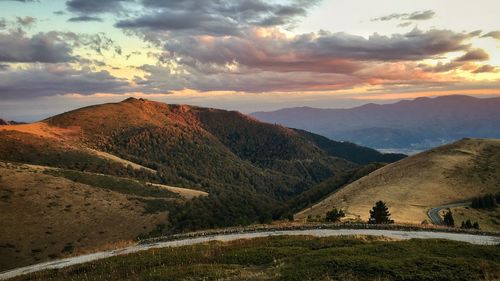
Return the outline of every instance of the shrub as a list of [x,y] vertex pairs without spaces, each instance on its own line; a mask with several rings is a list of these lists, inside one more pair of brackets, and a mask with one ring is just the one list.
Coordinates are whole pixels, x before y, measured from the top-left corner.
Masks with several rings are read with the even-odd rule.
[[333,208],[332,210],[326,213],[326,218],[324,219],[328,222],[336,222],[340,221],[341,218],[345,217],[345,212],[342,210],[338,210],[337,208]]

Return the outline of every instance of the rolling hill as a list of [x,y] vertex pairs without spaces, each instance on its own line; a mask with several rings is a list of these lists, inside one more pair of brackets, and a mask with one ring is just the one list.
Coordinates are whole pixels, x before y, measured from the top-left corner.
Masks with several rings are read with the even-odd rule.
[[411,150],[424,150],[455,141],[465,137],[486,138],[500,138],[500,97],[492,98],[479,98],[457,95],[432,98],[418,98],[414,100],[405,100],[392,104],[377,105],[372,103],[349,109],[322,109],[306,107],[284,109],[271,112],[258,112],[251,114],[256,118],[265,122],[280,124],[289,127],[302,129],[337,140],[343,140],[378,149]]
[[[145,236],[211,227],[219,227],[269,221],[287,215],[289,201],[304,204],[325,194],[329,188],[311,188],[327,179],[334,179],[337,186],[352,179],[362,164],[375,161],[392,162],[403,155],[385,155],[370,149],[349,144],[338,143],[309,133],[264,123],[237,112],[181,105],[171,105],[139,99],[128,99],[122,102],[92,106],[68,112],[31,124],[0,126],[0,181],[1,193],[0,210],[3,226],[9,228],[9,233],[0,233],[0,268],[7,268],[84,251],[110,243],[117,243]],[[66,226],[76,222],[77,226],[70,231]]]
[[427,211],[432,207],[458,202],[470,201],[475,197],[483,194],[500,192],[500,139],[464,139],[457,142],[411,156],[395,163],[389,164],[334,192],[324,200],[296,214],[296,218],[305,219],[309,216],[323,215],[333,207],[344,208],[349,219],[367,221],[369,211],[376,201],[383,200],[388,204],[393,218],[396,222],[418,224],[427,219]]
[[[160,224],[165,223],[169,212],[157,212],[149,207],[156,201],[172,202],[181,199],[171,192],[159,190],[148,194],[139,186],[142,193],[125,192],[121,190],[112,190],[67,179],[47,172],[54,169],[41,166],[18,164],[8,164],[0,161],[0,219],[3,230],[0,235],[0,270],[33,263],[49,259],[58,258],[78,252],[111,247],[133,241],[140,235],[153,231]],[[87,173],[86,179],[94,176]]]

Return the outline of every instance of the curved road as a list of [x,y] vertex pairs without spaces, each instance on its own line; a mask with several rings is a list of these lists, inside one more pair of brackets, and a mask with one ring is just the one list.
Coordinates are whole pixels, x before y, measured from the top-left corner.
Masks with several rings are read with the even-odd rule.
[[468,206],[472,203],[468,202],[462,202],[460,203],[456,203],[438,206],[430,209],[427,213],[433,224],[438,225],[444,225],[444,221],[443,220],[439,214],[440,211],[444,209],[456,207]]
[[410,239],[414,238],[423,239],[445,239],[483,245],[495,245],[500,244],[500,237],[478,235],[459,233],[420,231],[400,231],[367,229],[312,229],[308,230],[300,230],[266,231],[215,235],[193,238],[187,238],[178,240],[146,244],[139,244],[116,250],[100,252],[37,264],[0,273],[0,280],[3,280],[26,274],[49,269],[57,269],[110,257],[128,254],[155,248],[176,247],[201,243],[212,241],[229,241],[262,237],[288,235],[310,235],[318,237],[335,236],[358,235],[384,236],[396,239]]

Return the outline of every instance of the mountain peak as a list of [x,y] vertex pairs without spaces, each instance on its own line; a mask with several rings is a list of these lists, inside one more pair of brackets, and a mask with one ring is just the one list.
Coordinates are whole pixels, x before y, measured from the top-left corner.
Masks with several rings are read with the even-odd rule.
[[126,99],[121,102],[121,103],[125,103],[140,102],[145,102],[149,100],[141,98],[130,97]]

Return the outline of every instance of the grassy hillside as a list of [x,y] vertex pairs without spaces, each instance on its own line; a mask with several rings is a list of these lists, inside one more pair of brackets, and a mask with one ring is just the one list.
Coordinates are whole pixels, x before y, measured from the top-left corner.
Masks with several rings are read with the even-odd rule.
[[359,239],[351,238],[276,237],[270,237],[224,243],[219,242],[175,248],[156,249],[129,255],[111,258],[58,270],[47,271],[13,279],[17,280],[205,280],[365,280],[406,280],[410,281],[441,280],[498,280],[500,276],[500,253],[497,246],[480,246],[457,242],[433,240],[385,241],[379,238],[363,237]]
[[[37,128],[37,124],[32,124],[20,128],[30,129],[18,131],[19,125],[14,127],[0,127],[0,160],[20,163],[24,163],[75,170],[100,173],[119,176],[123,176],[151,181],[159,182],[160,179],[155,172],[145,169],[136,169],[131,166],[115,160],[100,156],[85,148],[78,140],[71,137],[67,138],[60,136],[56,138],[43,135],[39,135],[30,131]],[[53,130],[51,126],[48,130]]]
[[469,220],[473,223],[473,222],[477,222],[479,225],[481,230],[493,232],[500,232],[500,208],[498,205],[496,208],[486,209],[475,209],[468,206],[463,206],[459,207],[455,207],[450,209],[453,215],[454,220],[456,225],[460,227],[461,222]]
[[[112,188],[110,183],[90,174],[85,175],[85,183],[69,180],[58,175],[62,171],[47,170],[32,166],[7,164],[0,161],[0,220],[3,231],[0,231],[0,270],[16,267],[55,258],[59,258],[73,253],[102,248],[115,244],[134,240],[137,236],[146,234],[155,229],[157,225],[167,223],[168,212],[157,212],[151,209],[156,200],[161,200],[165,206],[174,206],[176,201],[180,200],[178,195],[165,191],[147,192],[147,189],[139,189],[137,193],[128,190]],[[124,187],[125,178],[120,184]]]
[[473,197],[488,193],[497,193],[500,189],[500,140],[474,139],[465,139],[458,142],[427,151],[407,158],[379,169],[347,186],[333,193],[329,197],[315,205],[298,213],[296,217],[304,219],[309,216],[324,215],[331,207],[345,208],[349,219],[367,220],[370,209],[376,201],[381,200],[387,202],[394,219],[398,222],[419,223],[427,219],[426,211],[432,207],[451,203],[472,200]]

